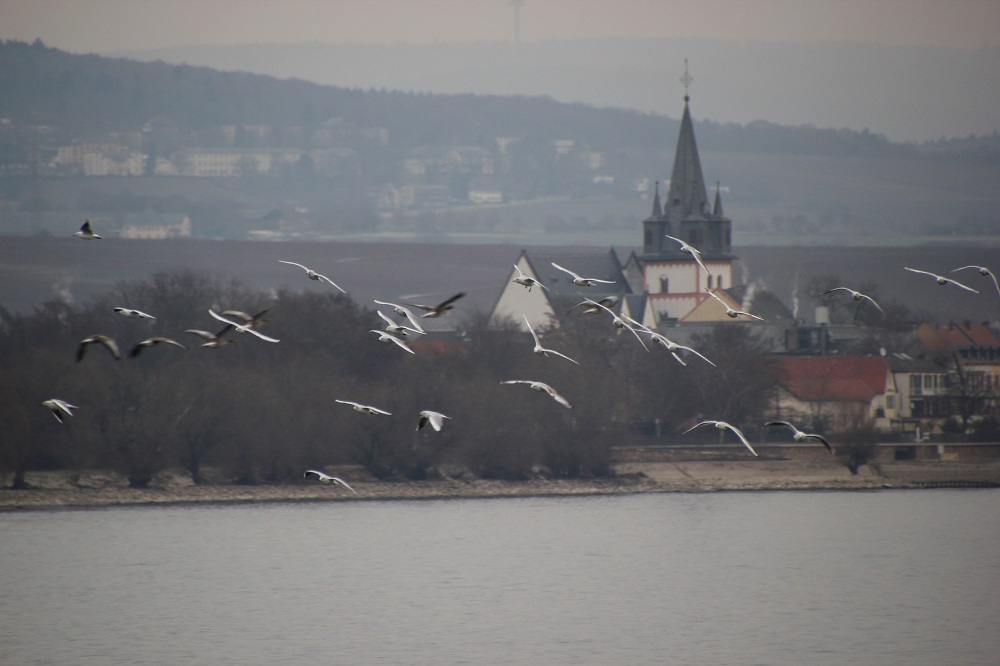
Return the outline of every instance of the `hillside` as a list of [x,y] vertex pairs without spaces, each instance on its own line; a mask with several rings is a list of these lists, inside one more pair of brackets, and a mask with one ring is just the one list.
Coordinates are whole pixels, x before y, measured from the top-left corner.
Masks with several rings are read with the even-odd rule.
[[[67,53],[39,43],[3,42],[0,48],[0,176],[0,233],[62,233],[65,221],[93,213],[111,219],[148,209],[192,215],[195,236],[246,238],[245,211],[300,206],[326,218],[312,224],[321,237],[369,240],[433,238],[438,242],[537,244],[631,244],[639,221],[648,213],[650,192],[636,192],[632,182],[669,179],[678,121],[668,116],[558,102],[550,98],[475,94],[431,94],[329,86],[292,79],[182,65]],[[787,126],[761,121],[742,125],[701,120],[697,99],[691,103],[706,181],[722,183],[726,214],[734,220],[734,233],[757,244],[863,244],[880,235],[879,245],[915,236],[1000,236],[1000,149],[995,135],[917,145],[894,143],[875,133]],[[130,140],[155,159],[189,146],[252,146],[242,127],[266,128],[263,146],[311,151],[309,139],[332,119],[351,130],[341,147],[354,152],[357,168],[324,180],[291,170],[275,178],[98,178],[38,178],[38,159],[52,158],[60,146]],[[414,151],[469,145],[490,152],[499,170],[490,177],[502,180],[514,205],[404,210],[376,214],[373,191],[432,183],[462,194],[470,174],[429,173],[417,181],[400,166]],[[517,137],[521,147],[506,156],[497,152],[498,138]],[[573,160],[561,159],[552,147],[558,141],[573,142]],[[579,166],[590,155],[602,155],[600,170]],[[386,140],[374,143],[359,136],[384,129]],[[594,176],[612,179],[613,185],[594,185]],[[224,128],[237,129],[227,140]]]

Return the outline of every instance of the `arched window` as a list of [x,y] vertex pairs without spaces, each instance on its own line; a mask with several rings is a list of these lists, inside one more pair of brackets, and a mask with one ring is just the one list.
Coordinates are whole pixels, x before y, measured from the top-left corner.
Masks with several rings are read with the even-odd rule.
[[660,276],[660,293],[669,293],[669,280],[667,276]]
[[723,279],[721,275],[720,275],[716,277],[716,288],[719,289],[723,288]]

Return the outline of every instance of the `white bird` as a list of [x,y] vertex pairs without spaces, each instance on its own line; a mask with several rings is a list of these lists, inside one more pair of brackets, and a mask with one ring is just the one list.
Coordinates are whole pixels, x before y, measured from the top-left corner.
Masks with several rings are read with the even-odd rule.
[[134,318],[155,319],[155,317],[153,316],[138,310],[121,307],[114,307],[113,311],[118,314],[130,318]]
[[217,334],[213,334],[207,331],[195,329],[187,329],[183,332],[197,335],[206,341],[200,346],[210,348],[220,348],[231,343],[238,342],[238,339],[223,337],[226,332],[232,330],[233,326],[226,326]]
[[418,304],[409,304],[413,307],[417,307],[425,311],[425,314],[421,315],[422,318],[434,318],[442,316],[454,308],[453,302],[465,296],[465,292],[460,292],[435,306],[431,306]]
[[90,344],[99,344],[107,348],[112,355],[116,360],[120,360],[121,356],[118,346],[114,339],[109,336],[101,334],[97,334],[87,337],[80,341],[77,349],[76,360],[78,362],[82,361],[87,348]]
[[233,329],[240,333],[248,333],[268,342],[276,343],[280,340],[262,334],[255,330],[252,326],[240,324],[225,318],[215,312],[211,309],[209,309],[209,313],[212,317],[233,327]]
[[375,415],[391,415],[389,412],[370,406],[350,401],[335,399],[335,402],[350,405],[354,410],[364,414]]
[[680,244],[680,251],[691,255],[698,264],[709,276],[713,274],[707,269],[702,260],[700,251],[682,240],[665,234],[666,237],[675,241]]
[[398,315],[406,318],[414,329],[423,334],[425,332],[415,316],[409,309],[403,306],[393,303],[374,300],[375,303],[392,307],[394,312]]
[[82,225],[79,230],[73,234],[76,237],[86,240],[102,239],[102,237],[93,232],[88,218]]
[[706,288],[705,291],[717,301],[724,306],[727,316],[734,319],[740,316],[748,317],[762,321],[767,321],[763,318],[745,311],[737,310],[732,309],[727,303],[710,289]]
[[530,389],[540,392],[545,392],[557,402],[568,409],[573,409],[569,401],[558,393],[549,385],[539,381],[521,380],[507,380],[499,382],[502,384],[528,384]]
[[578,286],[589,287],[597,283],[606,284],[615,284],[615,281],[604,280],[595,278],[586,278],[552,261],[551,265],[557,269],[571,276],[573,284]]
[[600,306],[604,306],[610,308],[614,307],[618,302],[618,298],[613,296],[609,296],[601,299],[595,303],[587,299],[584,300],[572,307],[567,313],[568,314],[579,307],[584,306],[583,314],[595,314],[602,311]]
[[349,484],[339,477],[331,476],[317,470],[306,470],[302,476],[306,478],[311,474],[315,474],[320,482],[326,484],[341,485],[357,495],[356,492]]
[[702,359],[714,367],[717,367],[715,363],[693,348],[676,343],[665,336],[657,332],[645,328],[644,332],[651,336],[651,339],[657,342],[670,352],[673,357],[683,366],[688,366],[678,353],[680,349],[694,354]]
[[822,443],[832,455],[833,449],[829,442],[821,435],[813,433],[807,433],[800,430],[792,424],[786,421],[769,421],[764,426],[781,426],[789,428],[792,432],[793,441],[801,442],[807,439],[814,439]]
[[873,298],[861,292],[845,287],[836,287],[826,291],[821,295],[825,295],[837,291],[847,291],[851,296],[854,301],[866,300],[870,302],[883,314],[885,314],[884,310],[879,305]]
[[419,418],[416,431],[418,431],[429,423],[435,431],[441,431],[443,424],[443,419],[448,419],[452,418],[438,412],[429,410],[424,410],[419,413]]
[[346,291],[325,275],[320,274],[313,270],[301,264],[294,262],[282,260],[279,260],[279,262],[297,266],[303,269],[306,273],[309,279],[317,281],[324,281],[334,286],[343,293],[346,293]]
[[402,340],[388,332],[375,329],[369,331],[378,334],[380,342],[387,343],[392,342],[409,353],[414,354],[413,350]]
[[63,414],[70,416],[73,416],[72,409],[77,409],[78,407],[62,400],[53,398],[43,401],[41,404],[50,410],[53,415],[59,423],[63,423]]
[[991,278],[999,294],[1000,294],[1000,284],[995,274],[987,268],[982,266],[971,265],[954,269],[952,272],[968,269],[976,269],[980,275]]
[[168,344],[180,347],[182,349],[186,349],[186,347],[180,343],[170,338],[158,336],[155,336],[142,341],[133,346],[129,353],[129,357],[137,357],[145,348],[152,347],[162,344]]
[[379,310],[378,309],[377,314],[387,325],[385,330],[389,333],[397,336],[404,337],[412,333],[420,335],[425,334],[424,330],[420,330],[396,323]]
[[705,425],[712,425],[719,430],[731,430],[738,436],[741,441],[750,451],[753,455],[758,456],[756,452],[739,429],[723,421],[709,420],[701,422],[690,428],[681,434],[686,434],[699,427]]
[[615,313],[609,308],[599,303],[586,298],[584,302],[597,307],[609,313],[612,317],[614,326],[620,329],[627,330],[633,334],[647,352],[648,348],[631,324],[626,321]]
[[263,315],[270,311],[270,307],[265,309],[253,315],[247,313],[239,310],[226,310],[221,313],[222,316],[235,317],[242,321],[243,325],[253,329],[257,329],[270,320],[263,318]]
[[532,328],[526,316],[527,315],[522,315],[533,338],[534,342],[534,346],[533,353],[546,357],[547,357],[551,354],[561,357],[578,365],[580,364],[573,359],[559,352],[542,346],[538,337]]
[[954,280],[926,271],[904,267],[905,270],[916,273],[928,275],[933,277],[939,285],[953,284],[956,286],[973,293],[980,293],[980,292]]
[[512,282],[522,285],[530,292],[533,286],[538,286],[548,291],[548,288],[538,280],[523,273],[519,267],[515,264],[514,267],[518,275],[512,279]]

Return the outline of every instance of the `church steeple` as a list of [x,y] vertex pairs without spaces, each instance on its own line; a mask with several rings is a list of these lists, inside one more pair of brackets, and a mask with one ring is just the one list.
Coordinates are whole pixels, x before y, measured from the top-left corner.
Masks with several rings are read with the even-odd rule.
[[655,192],[652,211],[650,218],[658,218],[662,216],[662,209],[659,191],[659,181],[655,181]]
[[665,214],[677,220],[681,220],[691,217],[703,217],[707,207],[707,195],[689,108],[686,95],[686,100],[677,145],[669,190],[665,208]]
[[715,199],[712,213],[715,217],[719,218],[724,217],[720,193],[721,185],[719,181],[717,181],[716,186]]

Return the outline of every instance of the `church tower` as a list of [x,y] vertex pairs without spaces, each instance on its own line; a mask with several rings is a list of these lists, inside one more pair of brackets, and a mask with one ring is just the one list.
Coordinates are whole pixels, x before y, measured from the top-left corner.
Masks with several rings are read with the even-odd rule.
[[[706,299],[711,298],[704,289],[727,289],[734,286],[732,274],[731,220],[723,215],[720,190],[717,184],[713,205],[709,202],[690,113],[687,89],[692,80],[686,69],[681,81],[685,86],[684,107],[671,177],[665,198],[661,201],[658,182],[650,216],[643,221],[643,253],[638,259],[642,266],[644,292],[648,295],[651,308],[659,321],[668,320],[680,321]],[[704,268],[698,264],[690,254],[682,252],[680,243],[667,236],[681,240],[700,251]]]

